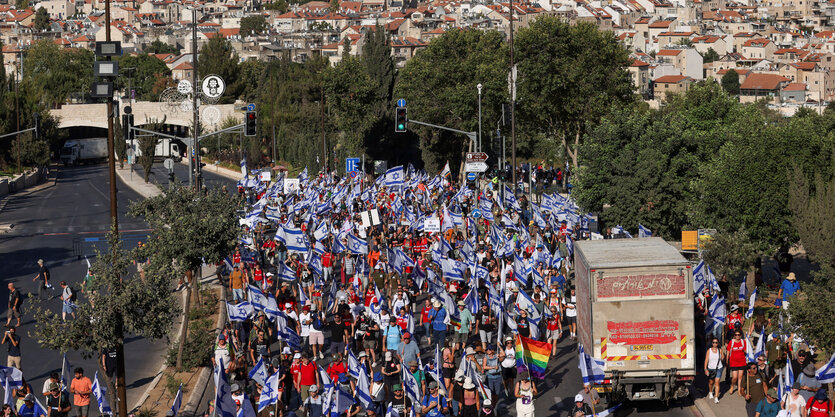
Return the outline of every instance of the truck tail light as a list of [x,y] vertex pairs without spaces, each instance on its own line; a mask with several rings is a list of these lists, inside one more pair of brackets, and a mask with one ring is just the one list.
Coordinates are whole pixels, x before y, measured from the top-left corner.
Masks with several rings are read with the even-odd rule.
[[684,376],[678,375],[677,378],[677,380],[682,381],[691,381],[695,379],[695,377],[693,376]]

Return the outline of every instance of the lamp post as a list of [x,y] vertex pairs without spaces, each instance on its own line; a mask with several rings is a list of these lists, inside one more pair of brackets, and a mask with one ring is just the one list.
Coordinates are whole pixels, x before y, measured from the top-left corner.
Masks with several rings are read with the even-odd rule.
[[481,138],[482,132],[482,110],[481,105],[482,91],[482,87],[483,87],[481,83],[477,84],[478,94],[478,142],[476,150],[478,152],[482,152],[482,136]]

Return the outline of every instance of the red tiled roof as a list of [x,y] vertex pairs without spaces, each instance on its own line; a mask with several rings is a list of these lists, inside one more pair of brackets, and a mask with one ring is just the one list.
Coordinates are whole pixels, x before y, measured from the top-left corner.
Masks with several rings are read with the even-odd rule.
[[668,76],[664,76],[657,78],[659,79],[654,80],[655,83],[678,83],[686,79],[689,79],[689,77],[681,75],[666,75]]
[[807,87],[805,83],[789,83],[781,90],[786,91],[805,91]]
[[658,52],[656,56],[678,56],[682,51],[683,50],[677,49],[662,49],[662,50]]
[[752,73],[748,75],[740,87],[742,89],[772,90],[777,90],[782,82],[790,81],[790,79],[779,75],[773,74]]

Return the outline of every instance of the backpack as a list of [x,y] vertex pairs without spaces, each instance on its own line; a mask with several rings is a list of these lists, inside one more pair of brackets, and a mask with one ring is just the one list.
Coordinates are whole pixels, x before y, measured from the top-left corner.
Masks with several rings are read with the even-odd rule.
[[313,319],[311,324],[313,329],[318,331],[322,331],[323,329],[323,324],[318,314],[316,314]]
[[70,297],[70,301],[74,303],[77,301],[77,292],[74,288],[70,287],[68,287],[71,293]]

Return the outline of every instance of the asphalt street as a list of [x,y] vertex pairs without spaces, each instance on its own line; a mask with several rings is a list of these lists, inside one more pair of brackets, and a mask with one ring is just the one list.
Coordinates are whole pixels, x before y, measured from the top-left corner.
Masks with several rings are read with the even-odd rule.
[[[202,172],[201,174],[204,180],[204,185],[209,188],[225,186],[231,192],[235,192],[237,181],[226,177],[209,172]],[[164,167],[162,163],[155,163],[151,171],[151,175],[149,181],[156,183],[163,186],[168,186],[168,170]],[[176,163],[174,165],[175,181],[179,181],[182,184],[188,185],[188,164]],[[139,164],[132,165],[133,175],[143,175],[144,171]]]
[[[57,182],[53,185],[40,185],[36,191],[25,191],[8,196],[8,202],[0,214],[0,223],[14,225],[10,232],[0,235],[0,274],[5,282],[0,295],[5,301],[8,297],[7,283],[12,282],[25,295],[29,292],[36,292],[36,285],[32,280],[38,272],[37,259],[43,259],[51,274],[50,281],[56,289],[61,280],[65,280],[74,288],[79,288],[87,268],[85,256],[91,259],[95,254],[94,248],[105,249],[103,239],[109,228],[109,181],[106,164],[53,168],[57,173]],[[154,342],[127,335],[125,345],[128,394],[128,406],[132,407],[143,391],[130,389],[148,383],[155,375],[166,349],[164,340]],[[61,352],[42,349],[33,338],[34,322],[31,315],[25,313],[28,301],[24,301],[22,325],[18,332],[22,339],[22,368],[25,377],[39,397],[44,381],[50,373],[61,368]],[[147,225],[140,219],[128,217],[126,213],[129,204],[140,199],[139,195],[119,184],[118,194],[120,230],[124,232],[125,245],[134,245],[147,234]],[[97,368],[95,359],[85,359],[77,352],[67,352],[68,360],[73,367],[82,366],[91,380]],[[61,300],[55,299],[45,302],[46,306],[60,314]],[[8,314],[5,302],[3,319]],[[52,295],[59,295],[57,289]]]
[[[43,259],[51,274],[50,282],[57,288],[60,281],[65,280],[74,288],[79,288],[87,267],[85,256],[92,261],[97,249],[106,250],[105,236],[109,228],[109,180],[106,164],[71,167],[53,167],[58,180],[54,185],[44,184],[34,189],[7,196],[8,201],[0,213],[0,224],[13,224],[12,230],[5,234],[0,234],[0,275],[5,282],[0,288],[4,301],[9,297],[6,283],[12,282],[25,295],[36,290],[34,278],[38,271],[37,260]],[[128,394],[128,408],[132,407],[156,374],[167,350],[165,341],[151,341],[127,335],[125,347]],[[25,377],[39,396],[45,379],[54,371],[61,371],[61,352],[42,349],[32,337],[34,322],[31,315],[24,314],[18,333],[22,338],[22,365]],[[144,220],[126,216],[129,204],[142,198],[119,181],[118,190],[119,225],[125,247],[132,247],[149,234]],[[67,352],[68,360],[73,367],[82,366],[91,380],[97,368],[95,359],[84,359],[79,352]],[[206,184],[210,187],[222,185],[234,186],[235,181],[206,172]],[[160,164],[155,164],[153,173],[160,184],[167,184],[167,170]],[[176,177],[187,180],[187,166],[176,163]],[[44,304],[58,313],[61,309],[61,300],[54,299]],[[7,309],[4,303],[2,320],[6,319]],[[22,306],[25,313],[27,301]],[[133,175],[141,175],[141,169]]]

